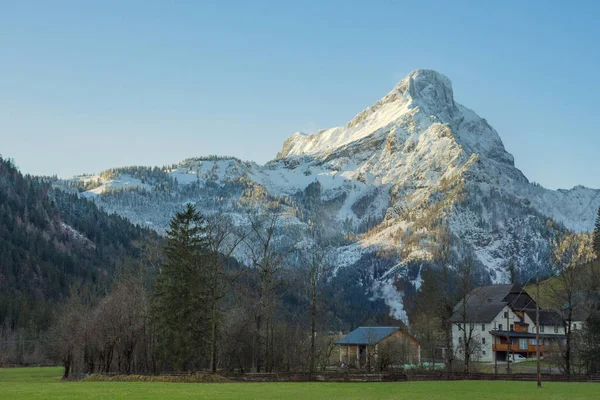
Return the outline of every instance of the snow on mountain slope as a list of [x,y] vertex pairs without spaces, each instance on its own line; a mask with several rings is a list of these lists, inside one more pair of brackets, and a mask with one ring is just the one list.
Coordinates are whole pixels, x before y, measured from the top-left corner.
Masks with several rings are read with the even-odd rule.
[[594,227],[594,214],[597,210],[600,204],[600,190],[579,186],[569,189],[549,190],[539,187],[532,188],[533,193],[528,197],[536,208],[553,219],[563,224],[567,227],[578,232],[592,231]]
[[[431,70],[417,70],[412,72],[384,97],[360,113],[345,126],[320,131],[311,135],[296,133],[287,139],[276,158],[264,165],[223,157],[194,158],[166,168],[132,167],[112,170],[95,177],[76,178],[71,183],[108,210],[163,232],[171,216],[186,202],[193,201],[206,213],[221,210],[244,222],[244,199],[260,194],[285,201],[289,216],[282,221],[282,234],[301,241],[310,218],[318,218],[328,229],[337,266],[377,271],[373,265],[385,265],[386,274],[372,273],[373,286],[391,304],[398,304],[397,296],[391,296],[392,275],[407,274],[407,266],[434,262],[437,241],[446,228],[451,232],[457,259],[471,255],[481,268],[483,281],[501,282],[506,279],[506,265],[514,262],[526,280],[536,265],[545,268],[553,228],[546,223],[549,218],[577,231],[591,230],[600,201],[600,191],[581,187],[553,192],[531,183],[514,165],[514,159],[505,149],[499,135],[483,118],[455,101],[451,81],[446,77]],[[419,276],[408,277],[416,282]],[[392,312],[402,315],[402,309]]]

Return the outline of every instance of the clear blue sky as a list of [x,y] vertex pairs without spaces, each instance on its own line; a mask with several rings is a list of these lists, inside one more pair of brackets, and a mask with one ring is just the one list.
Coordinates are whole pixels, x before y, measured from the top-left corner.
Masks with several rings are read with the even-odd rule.
[[310,132],[343,124],[385,94],[409,71],[423,67],[437,70],[452,78],[456,100],[477,112],[496,128],[517,164],[529,178],[551,188],[571,187],[577,184],[600,188],[600,134],[597,123],[600,112],[600,7],[597,2],[505,1],[378,1],[370,2],[334,1],[212,2],[190,1],[54,1],[0,0],[0,154],[14,158],[24,172],[66,176],[126,165],[161,165],[177,162],[186,157],[213,154],[227,154],[262,163],[274,157],[286,137],[298,130]]

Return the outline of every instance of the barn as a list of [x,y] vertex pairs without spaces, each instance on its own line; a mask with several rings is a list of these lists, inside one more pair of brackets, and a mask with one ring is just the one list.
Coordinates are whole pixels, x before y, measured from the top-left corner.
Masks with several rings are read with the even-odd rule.
[[358,368],[384,363],[389,364],[420,363],[420,346],[417,340],[397,326],[378,326],[376,327],[360,327],[354,330],[336,342],[339,347],[339,362],[342,367],[346,367],[353,364]]

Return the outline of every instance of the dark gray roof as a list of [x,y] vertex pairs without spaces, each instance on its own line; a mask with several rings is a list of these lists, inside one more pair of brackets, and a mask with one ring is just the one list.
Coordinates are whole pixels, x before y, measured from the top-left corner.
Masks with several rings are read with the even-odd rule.
[[459,323],[466,321],[470,323],[488,323],[492,321],[504,307],[506,305],[502,303],[496,303],[492,304],[484,304],[474,307],[467,304],[466,315],[464,319],[462,306],[454,311],[452,318],[452,322]]
[[[459,323],[464,320],[474,323],[484,323],[491,322],[507,304],[505,299],[511,294],[515,297],[520,295],[528,296],[518,284],[505,284],[499,285],[484,286],[473,289],[466,297],[466,307],[463,307],[465,299],[462,299],[454,308],[452,322]],[[466,318],[465,318],[463,308],[466,308]]]
[[399,327],[359,327],[341,339],[336,342],[336,344],[346,344],[361,345],[374,344],[379,342],[394,332],[400,329]]
[[[464,311],[463,307],[464,299],[455,306],[452,318],[452,322],[459,323],[465,320],[470,323],[487,323],[492,321],[505,306],[510,306],[514,311],[524,311],[535,324],[536,303],[520,285],[516,284],[504,284],[479,287],[472,290],[466,298],[466,319],[463,318]],[[557,311],[551,310],[540,310],[540,325],[562,325],[561,315]]]
[[[555,325],[562,326],[562,319],[560,315],[557,311],[551,310],[540,310],[539,319],[540,325]],[[535,324],[536,320],[536,309],[527,308],[524,311]]]

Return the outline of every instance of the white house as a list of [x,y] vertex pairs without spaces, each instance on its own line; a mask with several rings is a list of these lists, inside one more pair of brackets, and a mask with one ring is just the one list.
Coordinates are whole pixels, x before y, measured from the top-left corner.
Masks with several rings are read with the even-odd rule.
[[[455,358],[464,359],[464,353],[467,347],[473,361],[505,361],[508,353],[520,354],[526,357],[536,356],[536,327],[535,322],[536,304],[526,291],[516,284],[479,287],[473,290],[455,306],[452,319],[452,335]],[[565,338],[565,334],[561,316],[558,312],[550,310],[540,310],[540,352],[542,356],[545,352]],[[572,328],[577,329],[581,322],[572,322]],[[466,339],[468,346],[464,345]]]

